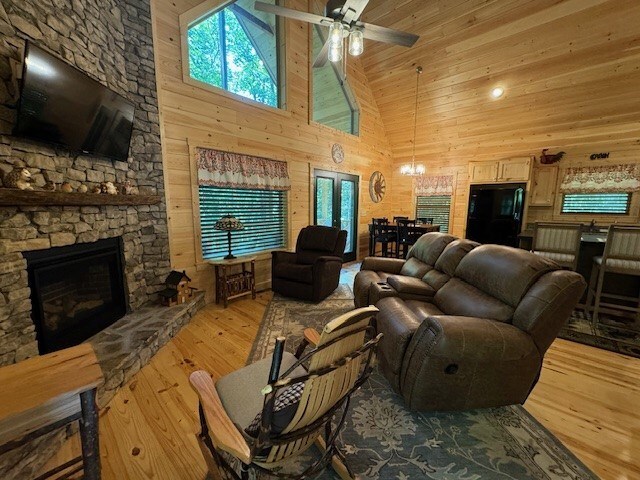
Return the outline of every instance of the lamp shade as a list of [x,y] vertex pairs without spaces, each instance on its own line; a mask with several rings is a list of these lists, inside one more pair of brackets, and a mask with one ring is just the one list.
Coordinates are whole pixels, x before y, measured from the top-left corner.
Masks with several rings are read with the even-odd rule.
[[219,219],[214,225],[214,230],[231,231],[238,231],[244,229],[243,223],[236,218],[230,214],[227,214]]

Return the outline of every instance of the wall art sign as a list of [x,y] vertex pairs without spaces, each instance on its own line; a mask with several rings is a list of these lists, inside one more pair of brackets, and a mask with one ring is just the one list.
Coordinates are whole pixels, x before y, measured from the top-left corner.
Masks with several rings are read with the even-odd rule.
[[608,159],[610,155],[610,153],[608,152],[603,152],[601,153],[594,153],[589,156],[590,160],[603,159]]

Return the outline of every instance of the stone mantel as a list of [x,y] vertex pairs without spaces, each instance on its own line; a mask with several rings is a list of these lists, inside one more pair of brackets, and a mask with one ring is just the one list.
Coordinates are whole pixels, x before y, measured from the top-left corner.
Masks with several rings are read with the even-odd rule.
[[88,206],[111,205],[154,205],[160,203],[161,197],[157,195],[116,195],[85,193],[73,193],[41,191],[31,191],[5,188],[0,190],[0,206]]

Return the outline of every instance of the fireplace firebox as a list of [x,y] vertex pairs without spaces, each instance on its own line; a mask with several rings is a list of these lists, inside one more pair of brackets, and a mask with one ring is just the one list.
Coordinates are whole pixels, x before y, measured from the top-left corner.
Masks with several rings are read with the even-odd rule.
[[39,350],[41,355],[79,344],[125,315],[128,308],[123,274],[122,239],[118,237],[87,244],[79,244],[40,251],[25,252],[30,287],[32,292],[32,316],[36,328]]

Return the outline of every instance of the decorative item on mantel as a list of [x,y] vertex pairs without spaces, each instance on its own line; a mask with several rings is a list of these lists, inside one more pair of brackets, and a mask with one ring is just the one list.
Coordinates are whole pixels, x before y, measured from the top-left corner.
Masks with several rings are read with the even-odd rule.
[[22,165],[16,165],[13,170],[5,174],[3,182],[4,187],[22,190],[33,190],[33,186],[31,184],[32,179],[30,171]]
[[165,281],[166,288],[158,293],[160,297],[162,305],[169,306],[186,303],[188,301],[193,297],[193,293],[196,289],[190,286],[191,279],[187,276],[186,272],[171,271]]
[[216,230],[225,231],[227,232],[228,248],[228,255],[224,257],[225,260],[229,260],[237,258],[232,254],[231,243],[231,232],[244,230],[244,225],[236,218],[230,214],[228,214],[220,218],[215,224],[213,228]]
[[60,187],[60,191],[61,191],[65,193],[69,193],[73,192],[73,188],[69,182],[63,182]]
[[419,88],[419,78],[423,71],[422,67],[419,65],[416,69],[417,76],[416,85],[416,90],[414,114],[413,145],[412,143],[412,160],[410,164],[401,165],[400,172],[401,174],[407,176],[420,176],[425,174],[426,170],[423,164],[418,164],[416,166],[415,160],[417,125],[418,102]]
[[543,164],[553,164],[560,161],[566,153],[563,151],[561,151],[555,154],[547,154],[548,149],[543,149],[540,158],[540,163]]

